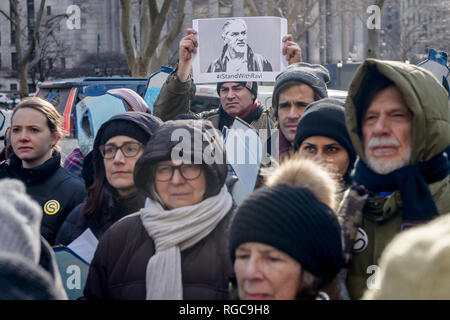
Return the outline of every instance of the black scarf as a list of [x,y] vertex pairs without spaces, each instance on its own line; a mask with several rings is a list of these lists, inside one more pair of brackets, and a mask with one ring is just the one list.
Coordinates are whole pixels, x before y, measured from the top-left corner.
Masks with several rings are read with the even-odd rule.
[[[229,128],[233,125],[234,119],[229,116],[225,111],[221,105],[219,108],[219,129],[221,132],[224,126],[225,126]],[[250,114],[246,116],[246,117],[242,119],[249,124],[255,120],[259,119],[263,111],[260,105],[258,103],[258,105]]]
[[360,160],[357,162],[354,180],[372,192],[392,191],[399,190],[403,204],[403,221],[428,221],[439,215],[438,210],[428,187],[428,184],[439,181],[448,176],[449,170],[449,162],[442,152],[428,161],[414,165],[405,166],[390,173],[385,175],[378,174],[371,170],[366,164]]

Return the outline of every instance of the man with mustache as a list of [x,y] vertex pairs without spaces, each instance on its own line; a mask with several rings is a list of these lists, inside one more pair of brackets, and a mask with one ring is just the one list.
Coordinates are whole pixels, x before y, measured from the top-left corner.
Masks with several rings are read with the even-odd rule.
[[321,65],[317,65],[300,62],[288,66],[285,70],[278,75],[276,79],[272,100],[272,106],[275,118],[278,122],[277,125],[279,129],[279,150],[280,158],[288,157],[293,147],[294,140],[298,123],[306,108],[312,102],[328,97],[326,84],[329,80],[329,71]]
[[[258,92],[258,86],[257,82],[246,81],[248,82],[217,82],[217,92],[220,98],[220,107],[197,114],[200,119],[210,120],[217,129],[221,130],[225,127],[231,127],[236,117],[239,117],[250,125],[256,130],[267,130],[266,140],[270,135],[275,123],[269,109],[260,104],[257,98]],[[197,53],[198,43],[196,37],[197,31],[193,29],[186,29],[186,36],[182,38],[179,44],[179,61],[175,70],[168,78],[162,87],[160,92],[154,104],[154,115],[165,121],[174,119],[181,114],[190,113],[190,106],[195,94],[196,89],[191,74],[193,54]],[[283,45],[282,52],[289,64],[293,64],[301,61],[301,50],[297,43],[294,42],[292,35],[287,35],[282,38]]]
[[272,71],[272,67],[267,58],[260,54],[255,53],[248,44],[247,37],[247,23],[242,19],[231,19],[226,21],[222,28],[222,39],[224,43],[222,50],[221,56],[212,62],[208,68],[207,72],[227,72],[229,73],[255,71]]
[[343,227],[346,257],[349,259],[348,264],[347,287],[352,298],[360,298],[366,289],[376,289],[377,264],[381,253],[394,236],[404,230],[429,221],[440,215],[450,213],[450,196],[449,163],[444,151],[450,142],[449,110],[447,104],[447,93],[431,73],[417,66],[398,62],[367,59],[357,71],[349,87],[349,94],[346,101],[346,124],[353,144],[360,158],[356,166],[353,186],[345,195],[338,212]]

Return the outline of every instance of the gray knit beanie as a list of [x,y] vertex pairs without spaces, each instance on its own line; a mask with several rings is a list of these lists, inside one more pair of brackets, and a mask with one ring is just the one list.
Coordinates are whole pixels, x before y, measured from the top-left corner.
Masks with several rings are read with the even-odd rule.
[[0,181],[0,251],[14,253],[22,256],[38,264],[39,262],[41,250],[40,228],[42,217],[42,210],[36,201],[31,199],[26,193],[24,184],[20,180],[4,179]]
[[321,65],[315,64],[310,64],[301,62],[299,63],[291,64],[277,76],[274,88],[272,102],[272,106],[276,116],[277,115],[277,111],[280,92],[280,88],[286,83],[290,81],[297,81],[309,85],[320,98],[327,98],[328,96],[326,84],[329,82],[330,78],[328,70]]

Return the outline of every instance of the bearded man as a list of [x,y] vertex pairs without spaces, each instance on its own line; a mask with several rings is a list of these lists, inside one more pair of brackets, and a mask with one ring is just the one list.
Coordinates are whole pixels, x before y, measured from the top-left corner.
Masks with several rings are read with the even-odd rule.
[[447,103],[447,95],[444,89],[430,72],[417,66],[398,62],[367,59],[360,67],[352,80],[346,102],[346,124],[353,144],[360,158],[356,166],[353,186],[345,195],[338,212],[344,232],[345,249],[348,263],[347,285],[351,298],[358,299],[366,289],[376,289],[376,277],[378,260],[383,250],[393,237],[403,230],[425,223],[440,215],[450,213],[450,196],[449,163],[444,151],[450,143],[449,109]]

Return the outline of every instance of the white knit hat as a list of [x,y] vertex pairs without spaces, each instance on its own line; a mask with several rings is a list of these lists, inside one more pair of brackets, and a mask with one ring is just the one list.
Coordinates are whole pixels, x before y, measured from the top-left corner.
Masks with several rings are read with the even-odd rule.
[[41,246],[40,237],[40,228],[42,217],[42,210],[39,205],[26,194],[26,190],[24,185],[20,180],[4,179],[0,181],[0,251],[13,253],[20,255],[38,264],[39,262]]
[[406,299],[410,300],[421,299],[450,299],[450,214],[446,214],[425,225],[417,227],[399,234],[393,240],[386,248],[380,259],[378,279],[379,289],[367,290],[362,299],[378,299],[389,300]]

